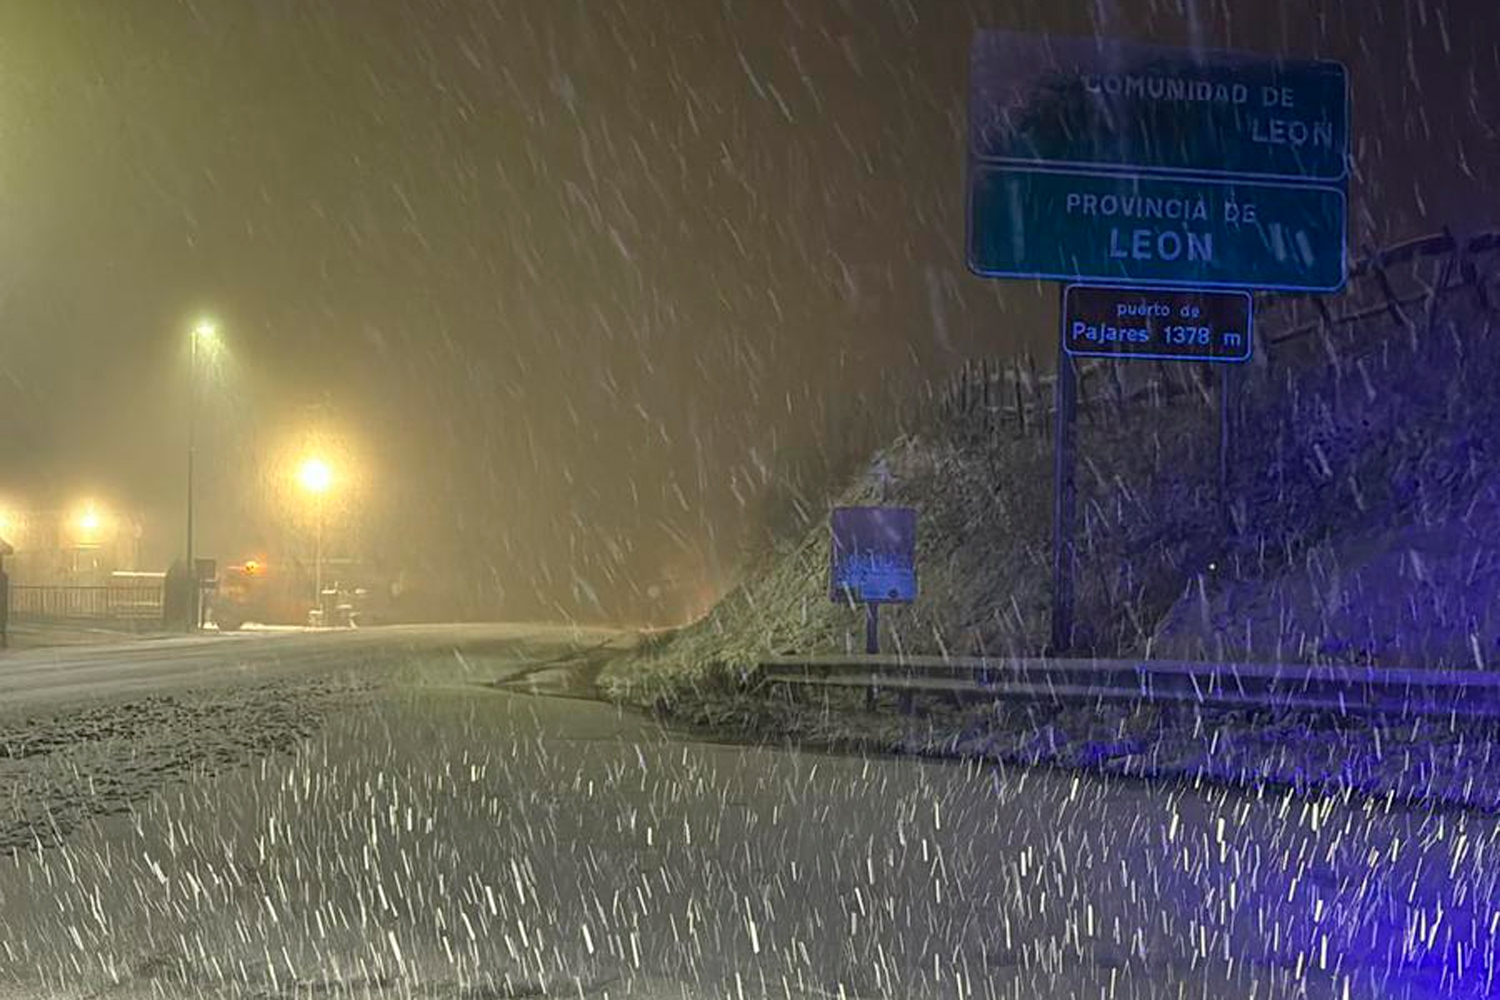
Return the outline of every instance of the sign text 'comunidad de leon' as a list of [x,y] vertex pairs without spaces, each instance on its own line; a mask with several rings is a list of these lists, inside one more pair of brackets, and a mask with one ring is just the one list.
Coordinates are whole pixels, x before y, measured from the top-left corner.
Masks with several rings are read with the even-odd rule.
[[1210,50],[1173,49],[1098,39],[1042,37],[1002,32],[980,32],[971,52],[969,264],[981,276],[1317,291],[1335,291],[1344,283],[1348,121],[1345,70],[1335,62],[1270,59]]

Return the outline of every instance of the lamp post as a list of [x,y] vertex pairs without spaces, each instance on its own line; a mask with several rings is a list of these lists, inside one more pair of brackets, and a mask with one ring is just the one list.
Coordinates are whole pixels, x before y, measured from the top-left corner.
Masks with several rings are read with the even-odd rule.
[[324,498],[331,488],[333,481],[332,469],[326,461],[314,456],[305,459],[297,470],[298,483],[312,496],[315,508],[315,605],[318,610],[318,626],[326,625],[323,603],[322,571],[323,551]]
[[194,326],[190,340],[190,357],[188,435],[186,523],[186,567],[189,580],[189,595],[186,631],[195,631],[198,625],[200,596],[194,552],[194,470],[196,446],[196,416],[199,387],[198,357],[200,340],[207,347],[216,342],[217,330],[212,322],[203,319]]

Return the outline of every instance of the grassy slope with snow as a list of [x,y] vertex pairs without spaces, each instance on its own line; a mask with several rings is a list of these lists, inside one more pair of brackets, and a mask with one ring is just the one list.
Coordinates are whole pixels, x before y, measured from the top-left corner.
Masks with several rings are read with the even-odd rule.
[[[1078,619],[1074,648],[1100,654],[1457,665],[1500,658],[1500,547],[1491,540],[1500,524],[1500,477],[1489,468],[1500,423],[1500,354],[1489,312],[1465,289],[1408,310],[1404,322],[1386,313],[1268,349],[1262,343],[1255,364],[1236,371],[1242,406],[1233,473],[1233,531],[1221,532],[1216,495],[1215,383],[1186,368],[1185,393],[1157,403],[1096,398],[1080,417]],[[884,610],[883,643],[888,650],[1038,654],[1045,649],[1050,593],[1051,427],[981,436],[960,423],[935,420],[878,456],[895,481],[884,488],[866,473],[837,502],[910,504],[918,508],[921,599],[909,608]],[[706,618],[612,669],[604,680],[621,696],[641,702],[730,679],[765,653],[855,650],[862,641],[862,614],[827,600],[828,531],[819,527],[792,549],[764,557]]]

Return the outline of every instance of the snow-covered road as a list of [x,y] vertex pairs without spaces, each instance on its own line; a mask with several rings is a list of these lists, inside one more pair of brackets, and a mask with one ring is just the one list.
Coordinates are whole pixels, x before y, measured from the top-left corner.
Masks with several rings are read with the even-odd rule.
[[[541,654],[547,639],[519,627],[507,636],[475,634],[468,654],[434,631],[182,641],[118,657],[72,652],[51,662],[5,661],[0,691],[67,720],[47,699],[105,682],[129,705],[134,684],[173,684],[155,734],[212,719],[228,732],[264,725],[295,699],[317,704],[315,723],[277,722],[296,736],[235,767],[192,766],[119,812],[100,811],[53,846],[0,853],[0,992],[23,996],[886,997],[1408,997],[1485,995],[1494,966],[1496,823],[1470,814],[1409,812],[1382,802],[1133,783],[1082,775],[710,744],[683,739],[605,704],[502,693],[479,683]],[[103,747],[93,760],[136,753],[142,731],[125,726],[79,734]],[[336,676],[341,659],[385,665],[372,685],[313,684],[308,672]],[[12,755],[0,759],[21,767],[68,749]],[[553,650],[595,643],[553,636]]]
[[327,630],[286,629],[145,639],[138,641],[50,647],[0,653],[0,708],[27,703],[111,698],[135,692],[159,693],[175,689],[243,683],[247,681],[399,667],[424,658],[451,656],[452,652],[523,657],[541,650],[541,654],[607,642],[628,643],[628,633],[596,628],[531,624],[439,624]]

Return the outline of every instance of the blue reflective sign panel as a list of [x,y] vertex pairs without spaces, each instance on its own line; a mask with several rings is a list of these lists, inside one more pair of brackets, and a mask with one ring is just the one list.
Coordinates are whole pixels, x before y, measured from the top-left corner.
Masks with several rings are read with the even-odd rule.
[[1007,166],[975,164],[971,166],[969,264],[981,276],[1335,292],[1345,280],[1344,193],[1333,187],[1277,185],[1203,179],[1048,171]]
[[1277,178],[1303,182],[1340,182],[1347,174],[1348,112],[1346,71],[1341,64],[1325,61],[1273,59],[1233,52],[1173,48],[1102,39],[987,31],[976,34],[971,53],[970,149],[975,158],[987,161]]
[[1167,48],[1106,40],[984,32],[973,43],[971,69],[968,261],[979,276],[1317,292],[1337,291],[1345,282],[1348,113],[1346,72],[1337,63],[1265,59],[1238,53]]
[[834,602],[909,603],[917,597],[915,558],[916,515],[915,509],[902,507],[842,507],[833,509],[831,517],[832,541],[831,552],[830,597]]
[[1244,291],[1216,291],[1128,286],[1070,285],[1064,290],[1062,340],[1064,349],[1072,356],[1225,362],[1242,362],[1251,358],[1253,305],[1251,293]]

